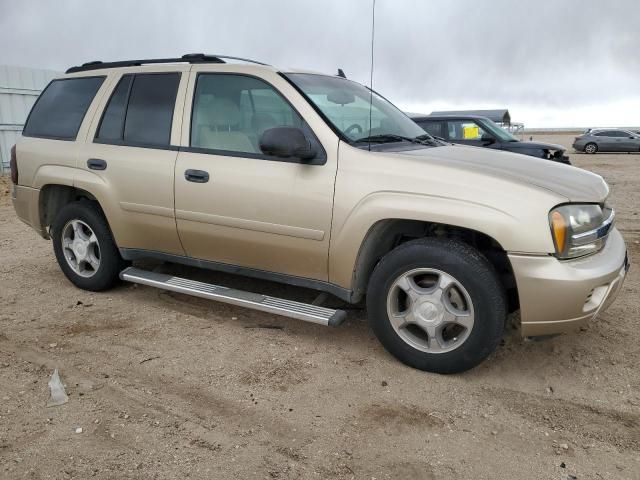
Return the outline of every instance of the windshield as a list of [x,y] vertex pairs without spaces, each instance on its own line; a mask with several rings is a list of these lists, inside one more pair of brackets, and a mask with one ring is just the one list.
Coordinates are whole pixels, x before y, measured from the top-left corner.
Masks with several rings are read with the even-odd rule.
[[[382,97],[372,92],[362,85],[344,78],[313,74],[296,74],[287,74],[287,76],[324,115],[333,126],[338,130],[352,143],[367,139],[374,136],[403,137],[409,139],[430,137],[416,124],[408,117],[393,105]],[[370,100],[372,100],[371,109],[371,122],[370,119]],[[394,141],[404,141],[397,137]]]
[[482,126],[486,131],[494,136],[499,140],[505,142],[515,142],[520,141],[507,131],[500,127],[495,123],[491,120],[487,118],[483,118],[481,122]]

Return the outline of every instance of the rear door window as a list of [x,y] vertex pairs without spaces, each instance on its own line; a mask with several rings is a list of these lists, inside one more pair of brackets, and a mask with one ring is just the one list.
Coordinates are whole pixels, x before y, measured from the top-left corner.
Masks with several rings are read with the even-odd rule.
[[75,140],[86,113],[98,90],[104,81],[104,76],[94,77],[71,78],[55,80],[51,82],[40,96],[31,111],[23,131],[24,136],[66,140]]
[[630,134],[626,132],[620,131],[611,131],[609,135],[610,137],[621,138],[625,138],[630,136]]
[[180,78],[180,73],[176,72],[169,73],[124,75],[115,89],[104,112],[96,137],[100,141],[107,143],[117,143],[134,146],[166,146],[170,144],[170,139],[173,115]]
[[170,141],[170,135],[174,109],[180,77],[180,73],[171,73],[167,74],[144,74],[136,75],[131,90],[124,130],[124,139],[125,143],[155,145],[168,145]]
[[114,91],[105,111],[98,131],[97,138],[104,140],[121,140],[123,137],[126,108],[133,79],[133,75],[124,75]]
[[433,136],[440,137],[445,137],[444,133],[443,122],[437,121],[421,121],[417,122],[420,127]]

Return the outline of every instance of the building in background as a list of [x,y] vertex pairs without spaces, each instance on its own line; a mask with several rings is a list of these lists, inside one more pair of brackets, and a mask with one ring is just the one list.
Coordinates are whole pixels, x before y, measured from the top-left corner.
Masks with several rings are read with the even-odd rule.
[[9,172],[10,150],[20,135],[26,119],[30,110],[38,96],[51,79],[59,74],[54,71],[0,65],[0,174]]

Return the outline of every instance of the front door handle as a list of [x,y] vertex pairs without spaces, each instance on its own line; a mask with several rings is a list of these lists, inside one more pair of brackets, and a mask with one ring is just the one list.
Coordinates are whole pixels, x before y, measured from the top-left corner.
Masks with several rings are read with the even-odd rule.
[[184,174],[186,180],[190,182],[199,183],[207,183],[209,180],[209,173],[201,170],[187,169]]
[[87,165],[89,169],[96,170],[105,170],[107,167],[107,163],[106,161],[101,159],[92,158],[87,160]]

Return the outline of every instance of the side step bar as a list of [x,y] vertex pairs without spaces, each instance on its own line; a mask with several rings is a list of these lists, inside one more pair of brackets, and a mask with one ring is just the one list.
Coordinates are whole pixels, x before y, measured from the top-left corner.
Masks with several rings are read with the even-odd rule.
[[294,301],[214,285],[132,267],[128,267],[120,273],[120,278],[125,281],[141,284],[188,295],[222,302],[274,314],[280,315],[327,326],[338,326],[345,320],[346,312]]

